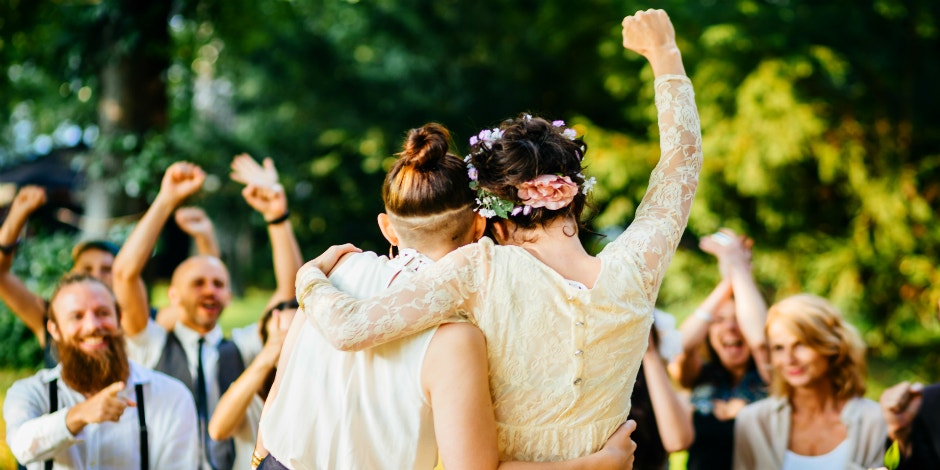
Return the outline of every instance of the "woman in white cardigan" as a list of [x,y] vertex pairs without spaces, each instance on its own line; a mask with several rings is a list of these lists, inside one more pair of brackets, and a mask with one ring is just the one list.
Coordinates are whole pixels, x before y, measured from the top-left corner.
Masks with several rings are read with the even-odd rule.
[[877,403],[862,397],[865,391],[865,346],[858,332],[843,319],[839,311],[827,301],[814,295],[800,294],[780,301],[769,309],[766,329],[773,372],[770,397],[747,406],[738,415],[735,427],[734,469],[805,469],[861,469],[881,466],[886,435],[886,426]]

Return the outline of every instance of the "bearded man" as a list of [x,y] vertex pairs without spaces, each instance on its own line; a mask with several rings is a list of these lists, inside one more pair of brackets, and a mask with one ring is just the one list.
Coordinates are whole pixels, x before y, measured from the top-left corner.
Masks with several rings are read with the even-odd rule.
[[146,369],[128,360],[116,299],[108,287],[99,280],[84,274],[71,274],[62,279],[50,299],[47,328],[59,353],[60,363],[55,368],[42,370],[33,376],[16,382],[8,391],[3,407],[7,428],[7,442],[17,460],[32,469],[194,469],[198,463],[197,417],[192,395],[182,383],[166,375]]

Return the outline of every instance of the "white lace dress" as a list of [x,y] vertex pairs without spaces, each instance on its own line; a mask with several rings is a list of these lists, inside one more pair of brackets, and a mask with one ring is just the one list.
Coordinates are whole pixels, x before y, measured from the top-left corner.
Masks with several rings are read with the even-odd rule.
[[364,349],[446,322],[465,319],[479,326],[486,338],[490,368],[490,386],[498,427],[498,443],[501,460],[554,461],[583,456],[598,450],[629,414],[631,394],[653,319],[652,313],[659,286],[687,222],[702,162],[700,129],[692,85],[685,76],[663,76],[655,82],[662,156],[652,174],[649,188],[630,227],[599,254],[602,267],[594,288],[580,290],[520,247],[495,245],[489,238],[458,249],[409,280],[379,296],[359,301],[335,289],[317,268],[300,270],[296,285],[302,309],[332,343],[342,349]]

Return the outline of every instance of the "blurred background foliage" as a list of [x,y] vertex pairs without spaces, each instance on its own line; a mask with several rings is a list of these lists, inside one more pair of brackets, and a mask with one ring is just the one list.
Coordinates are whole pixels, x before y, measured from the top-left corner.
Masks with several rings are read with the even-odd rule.
[[[574,123],[589,143],[589,173],[597,177],[593,227],[609,239],[629,223],[659,154],[650,70],[641,58],[621,47],[620,21],[625,14],[650,7],[666,9],[673,20],[688,71],[695,83],[707,158],[685,241],[665,281],[659,304],[683,317],[719,279],[712,259],[697,250],[697,237],[727,226],[755,238],[754,271],[770,302],[801,290],[825,295],[841,305],[880,357],[917,357],[922,376],[940,378],[940,322],[935,318],[940,294],[938,202],[940,195],[940,94],[934,89],[940,81],[940,3],[933,0],[726,0],[617,1],[503,0],[342,0],[0,0],[0,170],[15,168],[60,147],[86,146],[72,162],[84,177],[74,196],[84,210],[83,231],[100,234],[139,214],[157,191],[163,168],[181,158],[199,163],[214,176],[194,203],[205,207],[216,223],[225,255],[242,287],[273,284],[263,222],[239,199],[239,187],[226,178],[231,157],[241,152],[274,158],[291,201],[293,222],[305,256],[311,258],[330,244],[348,241],[383,253],[387,247],[375,226],[381,180],[408,128],[439,120],[453,129],[460,154],[469,135],[525,110]],[[46,251],[18,255],[49,266],[61,261],[59,239],[49,239]],[[164,242],[166,258],[186,249]],[[588,236],[584,241],[599,247],[606,239]],[[2,316],[0,334],[14,323]],[[46,246],[39,229],[33,245]]]

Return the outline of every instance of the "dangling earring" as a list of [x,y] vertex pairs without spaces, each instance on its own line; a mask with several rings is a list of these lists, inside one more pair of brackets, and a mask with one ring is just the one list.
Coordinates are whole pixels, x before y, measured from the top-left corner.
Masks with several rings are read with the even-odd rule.
[[394,245],[390,245],[389,254],[389,259],[393,259],[395,257],[394,252],[396,246]]

